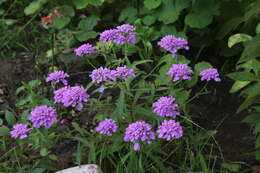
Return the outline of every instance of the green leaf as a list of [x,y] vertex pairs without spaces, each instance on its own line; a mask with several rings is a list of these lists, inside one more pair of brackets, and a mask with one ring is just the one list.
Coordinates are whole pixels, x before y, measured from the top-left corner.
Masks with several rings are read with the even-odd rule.
[[254,134],[256,134],[260,132],[260,123],[258,123],[255,125]]
[[72,122],[72,125],[75,129],[76,130],[82,135],[84,135],[84,130],[80,127],[78,123],[74,122]]
[[160,6],[160,5],[162,1],[163,0],[144,0],[144,3],[145,7],[146,7],[150,10],[154,9]]
[[248,41],[252,39],[253,38],[249,35],[241,33],[233,35],[230,37],[229,38],[228,43],[228,47],[230,48],[236,44],[239,44],[237,43]]
[[236,113],[239,113],[247,108],[253,104],[255,100],[255,98],[251,97],[247,98],[246,99],[239,107]]
[[5,2],[8,0],[0,0],[0,5]]
[[78,142],[77,149],[75,155],[76,153],[76,161],[79,166],[81,163],[82,155],[83,151],[83,147],[82,147],[80,142]]
[[41,148],[40,153],[41,157],[42,155],[43,157],[48,155],[48,149],[46,148]]
[[96,16],[93,16],[84,18],[82,20],[81,19],[78,25],[79,28],[85,31],[89,31],[93,29],[97,24],[100,19],[100,18]]
[[70,17],[74,17],[75,13],[74,9],[70,6],[66,5],[60,7],[60,11],[59,11],[62,16]]
[[89,3],[94,6],[101,6],[105,0],[89,0]]
[[176,103],[180,104],[178,105],[183,105],[188,99],[189,98],[189,94],[190,92],[186,90],[178,90],[174,89],[171,95],[173,95],[176,99]]
[[59,159],[58,158],[55,154],[53,154],[49,155],[49,157],[50,159],[55,161]]
[[82,9],[86,7],[90,2],[90,0],[73,0],[73,2],[77,9]]
[[124,118],[125,114],[126,105],[125,102],[125,95],[123,91],[122,92],[121,90],[120,95],[116,102],[116,108],[114,114],[115,112],[115,115],[119,118],[117,119],[121,119]]
[[248,85],[250,82],[251,81],[235,81],[235,82],[232,86],[229,92],[232,93],[236,92]]
[[0,129],[0,136],[8,136],[9,134],[9,128],[8,128],[5,126],[1,126]]
[[202,71],[206,69],[212,68],[212,65],[210,63],[206,62],[202,61],[204,62],[200,62],[195,65],[195,70],[197,74],[198,74]]
[[26,88],[24,86],[20,86],[22,87],[17,88],[15,92],[16,96],[17,95]]
[[244,95],[244,94],[248,95],[248,98],[253,97],[260,95],[260,91],[259,93],[260,89],[260,82],[258,82],[254,84],[247,88],[248,89],[242,90],[244,91],[240,94]]
[[169,0],[162,0],[162,5],[159,10],[157,10],[156,14],[158,17],[159,21],[161,21],[165,24],[167,24],[174,23],[178,18],[182,10],[188,7],[190,2],[190,0],[173,0],[175,1]]
[[232,72],[234,73],[229,73],[227,76],[232,79],[238,81],[255,81],[257,80],[255,75],[249,72]]
[[241,165],[236,163],[223,163],[221,164],[222,168],[224,168],[232,172],[239,172],[239,171],[241,167]]
[[259,113],[253,113],[247,116],[240,122],[245,123],[251,124],[260,123],[260,118]]
[[209,173],[209,172],[206,161],[205,160],[202,154],[199,152],[198,154],[200,162],[200,163],[203,173]]
[[260,57],[260,51],[259,47],[260,43],[260,35],[256,35],[253,39],[249,41],[244,43],[245,47],[245,48],[238,63],[245,62],[251,59],[253,59],[259,57]]
[[149,26],[155,23],[155,22],[157,18],[156,16],[152,15],[148,15],[143,18],[143,23],[148,26]]
[[133,7],[130,6],[126,8],[121,11],[119,18],[119,22],[123,22],[124,21],[126,23],[133,23],[137,18],[137,9]]
[[35,168],[29,173],[44,173],[46,170],[46,168]]
[[16,121],[15,117],[13,113],[7,110],[5,112],[5,118],[8,124],[8,125],[13,126],[16,122]]
[[198,28],[200,29],[205,27],[210,24],[213,20],[213,16],[209,14],[205,13],[189,13],[185,18],[185,24],[193,28]]
[[47,1],[48,0],[36,0],[38,1],[34,1],[29,4],[24,10],[24,12],[26,15],[30,15],[33,14],[43,6]]
[[78,40],[82,42],[90,39],[96,38],[98,35],[98,33],[94,31],[84,31],[79,33],[78,33],[75,35],[77,39]]
[[162,36],[169,35],[175,35],[176,36],[177,31],[175,26],[171,25],[164,25],[161,27],[160,34],[161,32]]
[[5,10],[1,8],[0,9],[0,15],[3,15],[5,12]]
[[256,28],[256,34],[260,34],[260,22],[259,22]]
[[237,17],[239,18],[233,18],[230,20],[224,23],[219,30],[217,34],[217,38],[216,36],[217,39],[221,39],[223,38],[232,31],[236,29],[239,25],[240,24],[243,22],[244,22],[242,17]]
[[71,19],[70,17],[61,17],[59,18],[58,16],[54,15],[52,19],[53,19],[53,26],[58,29],[62,29],[63,28],[68,24],[69,24],[69,23]]
[[28,82],[28,85],[32,88],[39,86],[41,82],[40,80],[32,80]]
[[14,24],[18,22],[18,20],[16,19],[0,19],[0,22],[4,24],[9,26]]
[[256,74],[258,74],[258,73],[260,70],[260,61],[259,61],[255,59],[254,58],[251,62],[252,66],[253,69]]
[[16,107],[20,107],[24,105],[29,102],[29,101],[28,97],[27,99],[23,99],[16,103],[15,105]]

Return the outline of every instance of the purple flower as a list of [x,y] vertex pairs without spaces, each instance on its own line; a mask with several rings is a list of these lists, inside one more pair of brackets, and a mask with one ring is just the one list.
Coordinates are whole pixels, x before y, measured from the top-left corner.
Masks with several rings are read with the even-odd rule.
[[213,68],[208,68],[210,69],[206,69],[200,72],[201,79],[202,81],[206,80],[207,81],[214,80],[216,82],[220,82],[221,80],[218,73],[217,69]]
[[114,29],[108,29],[110,30],[106,30],[101,33],[99,39],[101,41],[108,42],[112,42],[117,38],[118,34],[118,30]]
[[167,73],[169,75],[172,77],[173,77],[173,82],[177,81],[181,79],[188,80],[189,80],[192,78],[188,75],[194,73],[192,72],[194,71],[190,70],[187,64],[173,64],[172,66]]
[[134,143],[134,150],[136,151],[140,150],[140,146],[139,142],[145,142],[148,144],[153,140],[155,139],[155,135],[153,131],[152,133],[152,126],[149,124],[143,121],[137,121],[137,122],[130,124],[126,129],[125,135],[124,137],[124,141],[132,141],[130,142]]
[[104,121],[100,122],[98,126],[94,129],[101,134],[108,135],[108,136],[112,136],[112,132],[116,132],[118,128],[118,127],[115,120],[106,118]]
[[159,46],[168,51],[171,52],[173,57],[176,57],[176,54],[179,49],[184,49],[188,50],[189,48],[187,40],[182,38],[178,38],[172,35],[168,35],[164,37],[158,42],[158,44]]
[[63,71],[55,71],[51,73],[50,73],[46,79],[46,83],[47,82],[51,81],[52,87],[54,87],[54,85],[60,82],[61,82],[65,85],[69,84],[68,83],[67,80],[64,79],[70,76],[69,75]]
[[174,118],[178,115],[180,115],[180,113],[175,110],[177,109],[179,105],[178,104],[174,104],[175,98],[170,96],[171,97],[160,97],[157,101],[153,103],[152,107],[154,108],[153,111],[156,114],[163,117],[169,117]]
[[32,128],[28,128],[28,125],[26,124],[17,124],[13,126],[13,130],[11,131],[10,132],[12,138],[16,138],[20,137],[18,138],[23,139],[27,137],[29,132],[33,129]]
[[106,30],[100,34],[100,36],[99,40],[101,41],[108,42],[112,42],[121,45],[127,43],[129,43],[134,44],[136,41],[136,36],[135,27],[129,24],[124,24],[120,26],[119,25],[116,29],[112,29]]
[[158,135],[158,138],[162,138],[167,140],[168,141],[175,138],[176,139],[177,139],[183,136],[183,131],[181,126],[179,122],[175,122],[174,120],[164,120],[160,126],[159,126],[157,131]]
[[83,56],[85,54],[91,54],[96,53],[96,47],[88,43],[82,45],[81,46],[74,50],[74,52],[75,52],[77,56]]
[[103,93],[105,89],[105,86],[103,85],[101,85],[98,90],[100,93]]
[[115,70],[111,70],[106,68],[100,67],[100,68],[93,70],[91,74],[90,75],[91,78],[93,83],[97,83],[98,84],[102,82],[116,81],[116,72]]
[[87,89],[82,88],[84,87],[77,86],[69,87],[71,86],[67,86],[62,88],[61,88],[55,91],[54,92],[54,103],[64,103],[62,104],[66,107],[70,106],[75,107],[77,106],[77,109],[80,111],[84,107],[83,102],[87,102],[89,97],[89,96],[87,93]]
[[129,69],[125,66],[121,67],[117,67],[116,70],[116,76],[122,78],[124,80],[128,79],[126,78],[130,76],[135,77],[134,70],[133,69]]
[[120,44],[130,43],[133,44],[136,42],[136,36],[135,27],[129,24],[124,24],[122,25],[117,27],[118,34],[115,40],[114,41],[115,43]]
[[57,114],[55,109],[46,105],[42,105],[44,106],[36,106],[34,110],[32,111],[31,112],[31,116],[29,117],[29,121],[30,121],[33,123],[33,127],[38,128],[42,127],[40,126],[45,126],[45,128],[50,128],[52,124],[56,121],[57,117]]

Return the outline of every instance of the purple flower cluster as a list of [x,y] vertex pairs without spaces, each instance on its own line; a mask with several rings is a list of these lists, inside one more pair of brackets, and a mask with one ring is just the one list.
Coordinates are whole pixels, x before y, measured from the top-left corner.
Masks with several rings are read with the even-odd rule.
[[207,81],[214,80],[216,82],[220,82],[221,80],[219,76],[219,74],[217,70],[218,69],[212,68],[208,68],[210,69],[206,69],[200,72],[201,79],[202,81],[206,80]]
[[84,107],[83,102],[87,102],[89,97],[89,96],[87,93],[87,89],[82,88],[84,87],[77,86],[69,87],[71,86],[67,86],[62,88],[61,88],[55,91],[54,94],[54,103],[64,103],[62,104],[66,107],[70,106],[75,107],[77,106],[77,109],[80,111]]
[[56,121],[57,117],[57,114],[55,109],[46,105],[42,105],[44,106],[36,106],[34,110],[32,111],[31,112],[31,116],[29,118],[29,122],[30,120],[33,124],[33,127],[37,128],[41,128],[39,127],[44,126],[46,128],[50,128],[52,124]]
[[10,132],[12,138],[18,138],[23,139],[27,137],[29,132],[33,129],[32,128],[28,128],[28,125],[26,124],[17,124],[13,126],[13,130],[11,131]]
[[153,103],[152,107],[154,108],[153,111],[156,114],[163,117],[169,117],[174,118],[178,115],[180,115],[180,113],[175,110],[177,109],[179,105],[178,104],[174,104],[175,98],[170,96],[171,97],[160,97],[157,101]]
[[194,71],[190,70],[188,65],[186,64],[173,64],[172,66],[167,73],[169,75],[172,77],[173,77],[173,82],[177,81],[181,79],[188,80],[189,80],[192,78],[188,75],[194,73],[192,72]]
[[158,135],[158,138],[166,139],[168,141],[174,138],[177,139],[182,137],[183,135],[183,131],[181,126],[179,122],[175,122],[174,120],[164,120],[160,126],[159,126],[157,131]]
[[55,71],[51,73],[50,73],[46,79],[46,83],[47,82],[51,81],[52,87],[54,87],[54,85],[60,82],[61,82],[65,85],[69,85],[68,84],[67,80],[64,79],[70,76],[69,75],[63,71]]
[[81,46],[74,50],[74,52],[75,52],[77,56],[82,56],[86,54],[91,54],[96,53],[96,47],[88,43],[82,45]]
[[93,83],[97,83],[98,84],[102,82],[116,81],[116,75],[114,70],[111,70],[107,68],[101,67],[100,68],[93,70],[91,74],[90,75],[91,78]]
[[188,50],[189,48],[187,40],[182,38],[178,38],[172,35],[168,35],[164,37],[158,42],[158,44],[159,46],[170,52],[171,52],[173,57],[177,57],[176,54],[179,49],[184,49]]
[[124,141],[132,141],[130,142],[134,143],[134,149],[135,151],[139,151],[140,150],[140,146],[139,141],[145,142],[148,144],[153,140],[155,139],[155,135],[153,131],[152,133],[152,126],[149,124],[143,121],[137,121],[137,122],[130,124],[126,129],[125,135],[124,137]]
[[101,134],[108,135],[108,136],[112,136],[112,132],[116,132],[118,127],[115,120],[106,118],[104,121],[100,122],[98,126],[94,129]]
[[110,30],[106,30],[101,33],[100,32],[100,36],[99,40],[101,41],[108,42],[114,42],[112,41],[116,40],[118,32],[116,29],[108,29]]
[[116,71],[116,77],[123,78],[121,79],[126,80],[128,76],[129,77],[130,76],[135,77],[134,70],[133,69],[129,69],[125,66],[121,67],[117,67],[115,71]]
[[106,30],[100,34],[100,36],[99,40],[101,41],[108,42],[112,42],[121,45],[127,43],[129,43],[134,44],[136,41],[136,36],[135,27],[129,24],[124,24],[122,25],[115,28],[117,29],[112,29]]
[[111,70],[107,68],[101,67],[92,71],[92,73],[90,75],[91,78],[93,83],[97,83],[98,84],[104,82],[115,82],[117,78],[121,78],[121,79],[125,80],[130,76],[134,77],[135,76],[134,71],[133,69],[129,69],[125,66],[121,67],[117,67],[116,70]]

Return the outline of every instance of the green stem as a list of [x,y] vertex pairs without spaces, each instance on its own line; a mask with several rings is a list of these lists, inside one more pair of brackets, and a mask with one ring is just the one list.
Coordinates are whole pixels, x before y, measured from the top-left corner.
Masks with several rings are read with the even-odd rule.
[[198,92],[191,98],[185,103],[187,104],[201,95],[202,95],[202,91],[205,90],[208,84],[208,82],[207,82],[202,89]]

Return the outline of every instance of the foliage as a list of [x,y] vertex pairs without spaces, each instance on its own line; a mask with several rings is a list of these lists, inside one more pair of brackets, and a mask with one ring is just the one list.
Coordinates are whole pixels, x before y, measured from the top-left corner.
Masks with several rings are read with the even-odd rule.
[[229,39],[228,43],[231,47],[236,44],[243,42],[244,49],[239,60],[237,64],[237,72],[234,72],[227,75],[231,79],[235,80],[235,82],[230,90],[231,93],[240,91],[240,95],[244,97],[245,99],[238,109],[237,111],[238,113],[247,109],[249,113],[242,122],[248,123],[254,127],[254,131],[253,132],[256,136],[256,141],[255,145],[256,149],[255,156],[258,161],[260,158],[259,145],[260,147],[260,138],[259,134],[260,130],[260,124],[258,116],[259,110],[259,98],[260,94],[259,92],[260,86],[259,77],[260,63],[259,59],[260,55],[259,49],[256,48],[260,41],[260,37],[258,27],[256,27],[255,36],[251,36],[243,33],[239,34],[232,35]]

